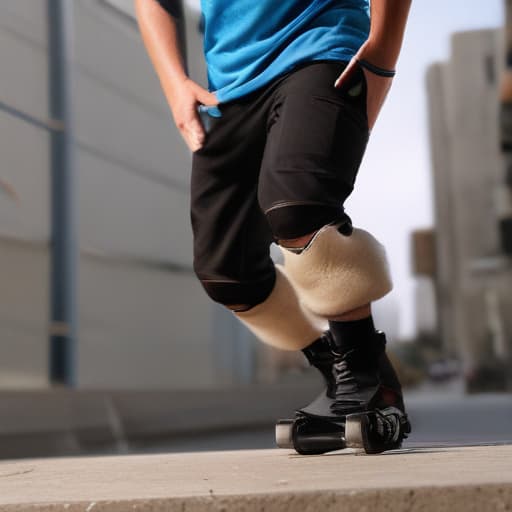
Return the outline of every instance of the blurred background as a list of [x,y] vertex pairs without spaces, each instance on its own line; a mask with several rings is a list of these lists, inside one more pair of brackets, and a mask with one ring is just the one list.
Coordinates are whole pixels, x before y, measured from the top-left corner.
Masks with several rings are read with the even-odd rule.
[[[232,315],[209,300],[193,274],[191,234],[188,209],[190,154],[179,136],[138,32],[132,0],[2,0],[0,10],[0,458],[83,454],[272,447],[274,422],[309,402],[322,386],[318,375],[306,366],[301,355],[279,352],[259,343]],[[402,377],[415,430],[408,446],[430,444],[505,443],[512,439],[512,49],[512,0],[434,0],[413,4],[397,78],[373,135],[353,194],[345,205],[355,224],[373,232],[387,247],[395,290],[374,305],[375,323],[388,334],[389,349]],[[206,86],[198,2],[186,0],[179,25],[191,77]]]

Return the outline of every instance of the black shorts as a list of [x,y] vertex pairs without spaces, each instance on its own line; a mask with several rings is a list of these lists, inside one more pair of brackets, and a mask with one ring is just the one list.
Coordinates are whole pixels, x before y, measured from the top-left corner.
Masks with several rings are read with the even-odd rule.
[[277,79],[269,85],[241,99],[220,105],[221,118],[208,117],[208,132],[203,147],[193,154],[191,185],[191,215],[194,238],[194,267],[203,284],[222,288],[223,284],[265,281],[273,276],[273,265],[269,256],[269,244],[275,240],[296,238],[308,234],[333,221],[350,220],[344,212],[343,203],[351,192],[367,143],[369,133],[366,112],[366,84],[362,70],[356,67],[349,80],[341,89],[334,88],[334,82],[346,66],[346,62],[320,61],[304,65]]

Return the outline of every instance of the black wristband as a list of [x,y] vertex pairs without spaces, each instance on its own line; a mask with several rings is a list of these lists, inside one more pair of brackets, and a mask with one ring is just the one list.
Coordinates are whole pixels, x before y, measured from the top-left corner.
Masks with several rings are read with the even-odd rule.
[[391,70],[385,69],[374,65],[365,60],[361,59],[357,59],[357,61],[361,67],[362,67],[375,74],[379,76],[386,77],[390,78],[396,76],[396,70]]

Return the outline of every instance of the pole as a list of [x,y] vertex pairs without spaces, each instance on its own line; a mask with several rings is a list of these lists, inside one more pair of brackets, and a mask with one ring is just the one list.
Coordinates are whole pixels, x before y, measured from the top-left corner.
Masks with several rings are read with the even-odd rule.
[[50,117],[62,127],[51,131],[51,211],[50,330],[49,378],[52,383],[72,386],[76,384],[76,274],[78,257],[74,152],[71,91],[72,73],[71,58],[73,54],[73,0],[47,0],[49,83],[49,103]]

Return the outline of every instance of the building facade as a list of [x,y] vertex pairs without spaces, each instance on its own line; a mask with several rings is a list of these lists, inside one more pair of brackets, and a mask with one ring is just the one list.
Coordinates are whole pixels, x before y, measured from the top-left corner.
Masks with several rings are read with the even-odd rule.
[[435,290],[439,331],[445,354],[462,359],[468,390],[492,389],[510,386],[508,364],[512,347],[512,271],[510,256],[505,253],[500,232],[500,216],[499,199],[507,189],[503,177],[503,159],[500,151],[498,90],[503,66],[503,35],[501,31],[484,30],[454,34],[450,59],[446,62],[433,64],[427,72],[427,85],[429,102],[431,150],[435,202],[436,242],[436,261]]
[[[73,151],[77,215],[76,232],[79,256],[77,268],[76,381],[78,388],[180,389],[209,388],[254,381],[258,373],[257,342],[237,324],[233,316],[209,300],[192,271],[192,241],[188,209],[190,154],[173,124],[171,114],[138,32],[131,0],[73,0],[71,26],[73,46],[70,50],[72,111],[74,140]],[[0,84],[0,285],[0,388],[44,387],[49,385],[49,338],[57,327],[50,322],[51,194],[51,136],[60,126],[51,119],[49,101],[51,87],[47,1],[20,0],[0,3],[0,46],[2,69]],[[186,16],[189,71],[196,81],[205,82],[198,13],[190,9]]]

